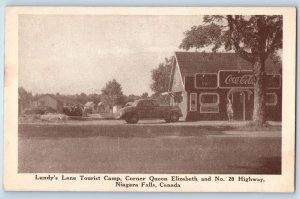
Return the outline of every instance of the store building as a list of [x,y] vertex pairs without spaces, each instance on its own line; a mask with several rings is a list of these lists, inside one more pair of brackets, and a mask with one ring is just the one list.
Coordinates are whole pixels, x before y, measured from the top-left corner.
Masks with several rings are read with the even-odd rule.
[[[182,109],[184,120],[224,120],[228,119],[226,105],[229,99],[232,101],[234,113],[233,120],[252,120],[254,97],[252,67],[250,63],[244,60],[234,53],[210,53],[188,52],[175,52],[175,57],[172,68],[169,89],[169,94],[171,94],[171,105],[177,105]],[[265,70],[267,75],[266,82],[266,112],[267,120],[281,120],[281,96],[282,92],[281,81],[281,74],[282,68],[281,63],[275,63],[269,59],[266,61]]]

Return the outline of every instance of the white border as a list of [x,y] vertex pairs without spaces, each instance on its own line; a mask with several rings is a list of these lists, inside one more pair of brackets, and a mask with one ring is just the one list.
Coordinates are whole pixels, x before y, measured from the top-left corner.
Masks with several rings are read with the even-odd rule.
[[278,97],[277,93],[273,92],[267,92],[266,95],[273,95],[275,100],[275,102],[273,103],[267,103],[266,101],[265,105],[268,106],[276,106],[278,102]]
[[[220,96],[218,92],[201,92],[199,95],[199,102],[198,102],[200,105],[200,113],[220,113],[220,107],[219,109],[220,104],[219,106],[220,102]],[[216,95],[217,97],[217,102],[215,103],[202,103],[201,101],[201,97],[204,95]],[[217,107],[218,109],[218,110],[214,112],[204,111],[203,112],[202,107]]]
[[[206,106],[209,105],[219,105],[220,101],[220,96],[218,92],[201,92],[199,95],[199,104],[202,105]],[[204,95],[216,95],[217,97],[217,102],[215,103],[202,103],[201,101],[201,97]]]

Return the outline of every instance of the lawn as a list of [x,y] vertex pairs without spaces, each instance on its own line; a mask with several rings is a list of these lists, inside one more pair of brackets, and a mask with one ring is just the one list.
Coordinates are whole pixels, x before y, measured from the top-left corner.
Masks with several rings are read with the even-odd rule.
[[160,124],[156,125],[132,125],[120,124],[116,125],[110,124],[93,125],[53,124],[19,124],[19,172],[30,173],[50,172],[65,173],[153,173],[218,174],[281,174],[281,137],[280,128],[276,130],[260,132],[254,131],[238,131],[228,126],[182,126]]

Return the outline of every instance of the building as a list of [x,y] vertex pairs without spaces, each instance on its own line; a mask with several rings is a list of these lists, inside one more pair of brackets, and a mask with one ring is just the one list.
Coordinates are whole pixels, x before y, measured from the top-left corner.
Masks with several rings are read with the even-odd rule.
[[37,98],[31,103],[31,107],[35,109],[39,109],[43,110],[44,109],[50,111],[49,109],[51,109],[53,112],[64,113],[64,109],[69,109],[73,107],[77,107],[82,108],[82,105],[78,102],[65,96],[49,94],[43,94]]
[[[171,96],[171,105],[178,105],[181,109],[185,120],[227,120],[227,111],[226,106],[229,98],[233,105],[234,115],[233,120],[252,120],[254,97],[252,67],[250,63],[244,60],[234,53],[210,53],[188,52],[175,52],[175,57],[172,68],[169,89],[169,93]],[[266,81],[266,112],[267,120],[281,120],[281,96],[282,92],[281,81],[281,74],[282,68],[280,63],[274,63],[272,60],[268,59],[265,66],[267,76]]]
[[111,111],[111,109],[109,105],[102,102],[99,102],[97,105],[97,109],[98,113],[110,113]]
[[91,101],[89,101],[85,103],[84,108],[84,112],[90,113],[91,114],[96,112],[95,105],[95,103]]
[[41,96],[34,101],[33,102],[33,107],[36,108],[42,109],[45,108],[51,108],[53,111],[61,113],[63,112],[63,105],[64,107],[63,101],[59,99],[55,96],[54,95],[46,94]]

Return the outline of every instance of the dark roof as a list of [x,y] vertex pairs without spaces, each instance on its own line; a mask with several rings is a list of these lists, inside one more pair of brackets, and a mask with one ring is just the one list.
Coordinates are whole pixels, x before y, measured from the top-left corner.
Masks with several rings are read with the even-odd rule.
[[42,94],[38,96],[34,99],[37,100],[38,100],[44,97],[48,96],[58,101],[62,101],[54,95],[52,94]]
[[51,94],[41,94],[43,95],[38,96],[34,101],[38,100],[43,97],[48,96],[56,100],[60,103],[64,103],[62,102],[66,103],[75,104],[81,105],[82,104],[72,99],[67,98],[69,97],[62,96]]
[[[251,63],[239,57],[236,53],[212,53],[190,52],[175,52],[176,60],[179,66],[182,78],[186,76],[193,76],[197,73],[216,73],[220,70],[252,70]],[[271,59],[267,59],[265,69],[267,73],[281,73],[281,63],[274,63]]]

